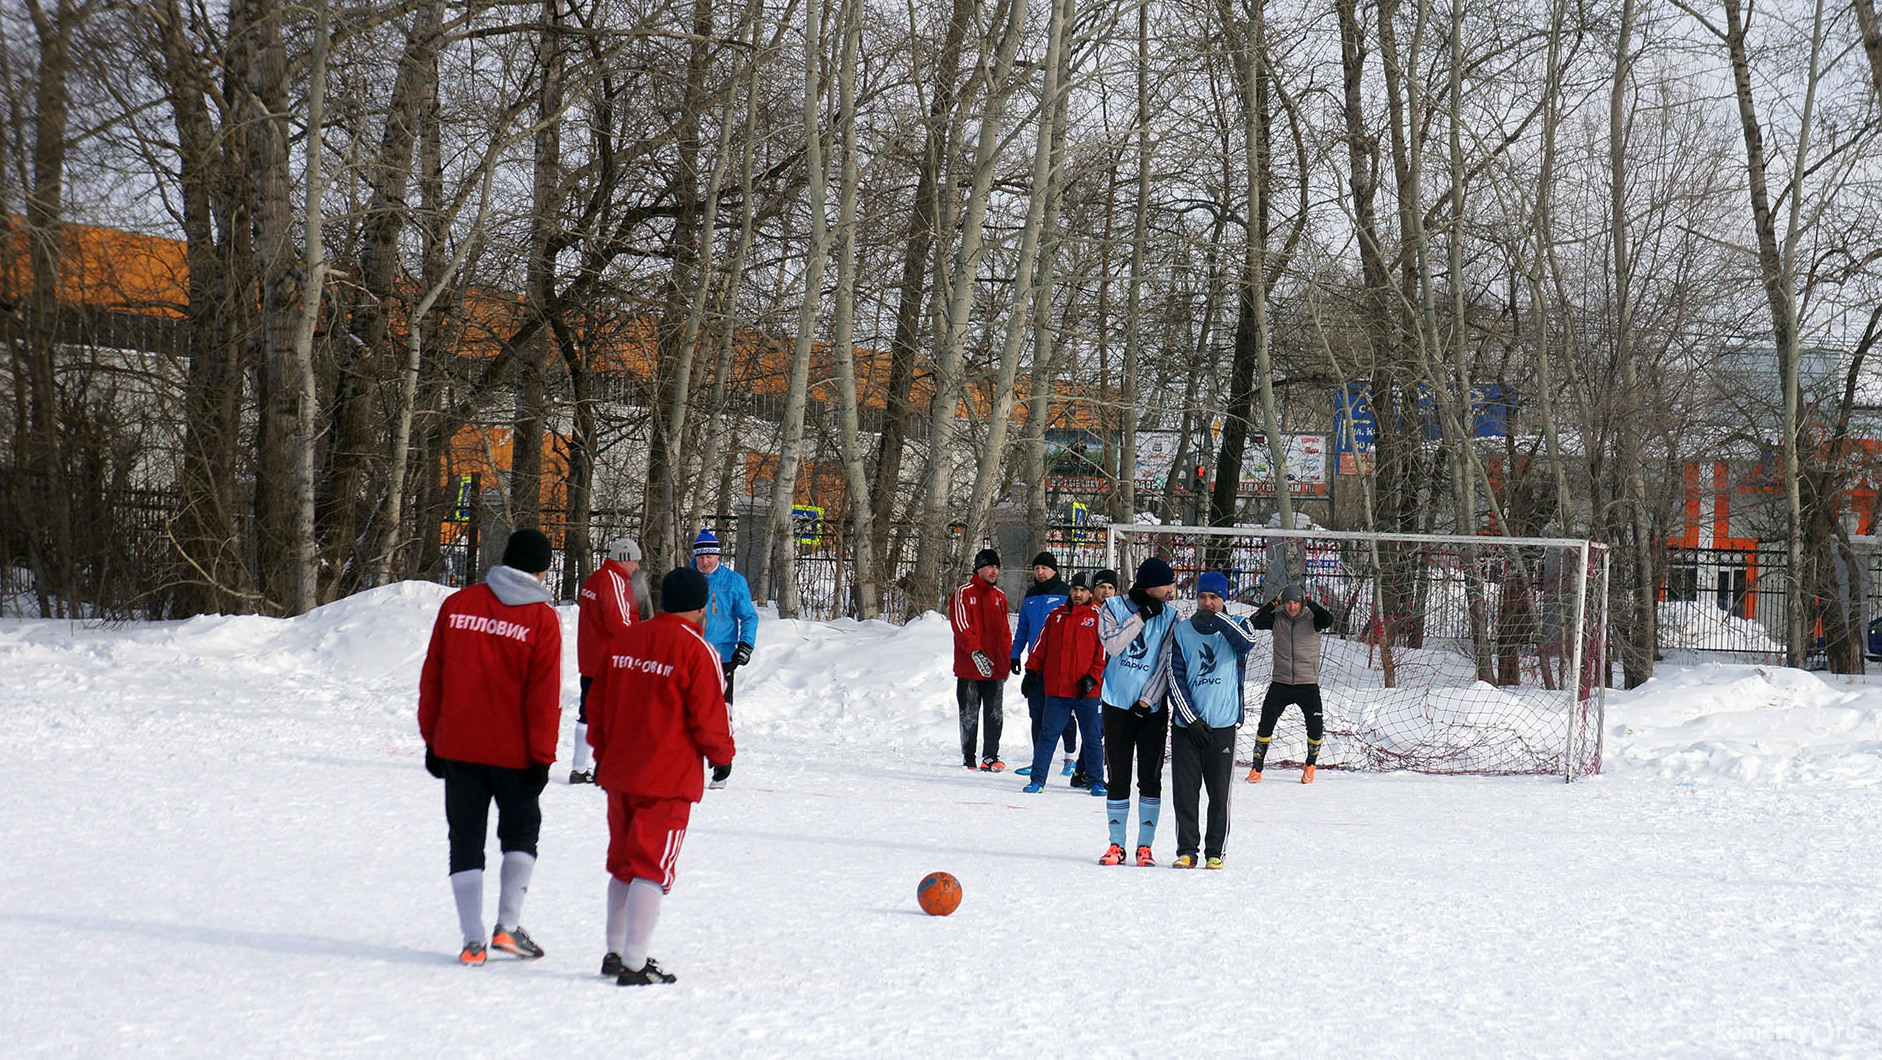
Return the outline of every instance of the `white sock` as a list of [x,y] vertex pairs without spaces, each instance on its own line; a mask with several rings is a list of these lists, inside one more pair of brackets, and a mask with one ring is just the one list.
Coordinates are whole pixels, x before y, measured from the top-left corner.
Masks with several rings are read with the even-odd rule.
[[515,929],[520,921],[521,911],[536,861],[535,856],[521,851],[504,852],[501,868],[499,903],[497,921],[497,927],[505,929]]
[[636,878],[627,886],[624,943],[620,951],[625,969],[636,970],[645,967],[652,936],[656,925],[663,892],[660,885],[648,880]]
[[572,772],[586,772],[590,770],[591,749],[586,738],[588,728],[586,724],[577,723],[574,728],[574,742],[573,759],[571,768]]
[[485,941],[482,925],[483,869],[474,869],[451,874],[450,879],[465,943]]
[[630,884],[610,875],[607,893],[606,924],[606,952],[620,955],[625,948],[627,907]]

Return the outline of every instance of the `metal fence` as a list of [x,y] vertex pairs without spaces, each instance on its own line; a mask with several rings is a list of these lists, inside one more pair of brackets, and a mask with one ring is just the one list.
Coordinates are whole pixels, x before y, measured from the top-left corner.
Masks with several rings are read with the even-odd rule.
[[[1657,644],[1661,652],[1694,652],[1716,657],[1775,663],[1783,661],[1789,610],[1788,556],[1782,548],[1733,549],[1680,547],[1669,549],[1666,575],[1659,594]],[[1867,657],[1882,658],[1882,631],[1873,636],[1870,627],[1882,624],[1875,597],[1882,584],[1882,552],[1859,550],[1854,569],[1838,569],[1829,581],[1847,602],[1854,601]],[[1821,663],[1823,647],[1821,628],[1810,630],[1812,663]]]

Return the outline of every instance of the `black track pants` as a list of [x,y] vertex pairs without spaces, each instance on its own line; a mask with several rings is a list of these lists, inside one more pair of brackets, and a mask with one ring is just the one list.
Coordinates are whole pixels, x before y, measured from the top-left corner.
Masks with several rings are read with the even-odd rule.
[[1161,799],[1161,777],[1169,719],[1168,711],[1159,709],[1146,716],[1105,703],[1102,711],[1104,730],[1103,741],[1107,764],[1107,799],[1112,800],[1130,799],[1132,765],[1135,758],[1138,798]]
[[964,764],[974,764],[976,741],[984,711],[984,742],[983,761],[998,760],[1003,725],[1003,695],[1005,683],[1004,678],[984,679],[957,678],[957,700]]
[[445,805],[449,834],[451,874],[485,867],[484,848],[490,802],[494,799],[498,808],[497,834],[502,852],[521,851],[535,857],[541,822],[539,792],[525,770],[445,760]]
[[[1178,727],[1171,732],[1172,783],[1177,825],[1177,855],[1197,856],[1199,839],[1203,839],[1202,852],[1209,857],[1222,856],[1230,825],[1230,796],[1237,728],[1231,727],[1210,730],[1205,734],[1199,726]],[[1206,837],[1199,835],[1199,795],[1206,786],[1208,797],[1207,828]]]
[[1262,704],[1257,734],[1261,738],[1271,737],[1282,713],[1288,705],[1299,705],[1304,717],[1308,739],[1318,742],[1323,738],[1323,724],[1321,695],[1317,684],[1286,684],[1277,682],[1269,685]]

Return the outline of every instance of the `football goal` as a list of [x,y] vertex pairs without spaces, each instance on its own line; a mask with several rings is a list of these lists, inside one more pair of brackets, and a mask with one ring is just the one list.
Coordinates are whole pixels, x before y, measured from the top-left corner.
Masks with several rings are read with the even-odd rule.
[[[1602,544],[1581,540],[1184,526],[1113,524],[1108,530],[1107,557],[1127,585],[1138,563],[1151,556],[1163,557],[1177,572],[1176,608],[1185,616],[1194,612],[1196,577],[1207,569],[1226,573],[1231,587],[1230,612],[1248,615],[1293,582],[1333,614],[1333,625],[1322,635],[1320,677],[1326,733],[1319,760],[1322,767],[1469,774],[1545,774],[1571,781],[1600,771],[1602,753],[1608,553]],[[1242,760],[1252,757],[1259,707],[1273,668],[1268,633],[1261,632],[1247,660],[1245,693],[1249,713],[1238,744]],[[1297,708],[1288,708],[1274,734],[1269,764],[1301,760],[1307,744]]]

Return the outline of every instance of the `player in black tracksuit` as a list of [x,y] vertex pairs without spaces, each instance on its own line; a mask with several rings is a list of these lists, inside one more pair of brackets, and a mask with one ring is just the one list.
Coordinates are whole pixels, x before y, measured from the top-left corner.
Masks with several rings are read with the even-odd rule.
[[1273,631],[1273,675],[1261,708],[1254,761],[1246,779],[1250,784],[1261,781],[1265,758],[1278,718],[1288,705],[1299,704],[1303,715],[1309,743],[1301,783],[1313,782],[1317,758],[1324,736],[1321,695],[1318,685],[1319,635],[1333,624],[1333,616],[1325,608],[1308,598],[1300,585],[1287,585],[1279,596],[1256,611],[1251,624],[1256,629]]

